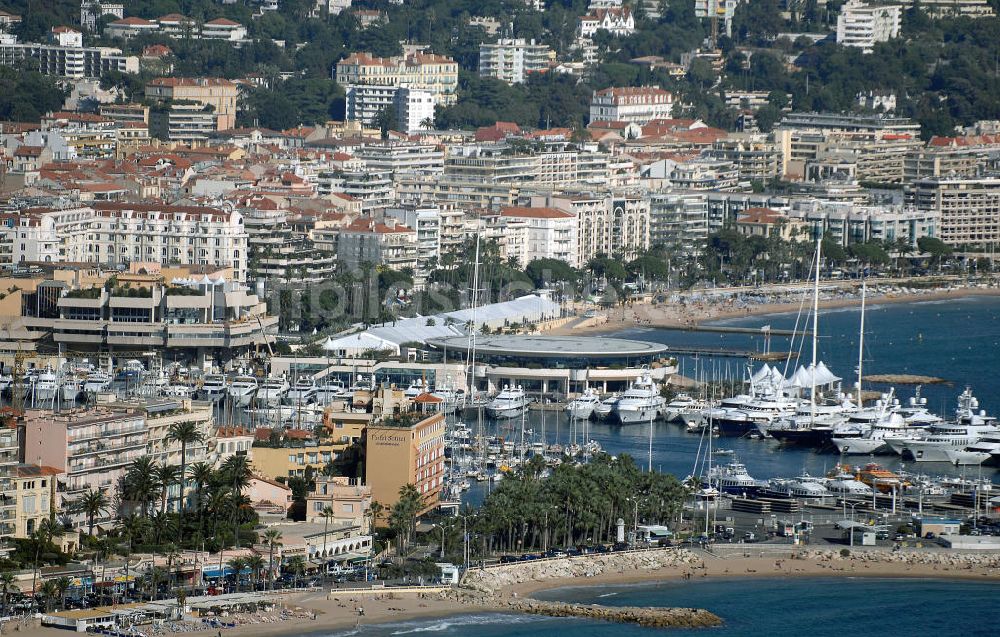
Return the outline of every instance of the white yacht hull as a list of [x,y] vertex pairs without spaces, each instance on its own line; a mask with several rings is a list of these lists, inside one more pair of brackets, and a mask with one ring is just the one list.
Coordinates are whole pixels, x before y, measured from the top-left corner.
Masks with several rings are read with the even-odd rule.
[[519,417],[522,415],[525,407],[523,405],[504,407],[486,406],[486,412],[489,417],[496,419],[509,419]]
[[240,407],[246,407],[250,405],[254,396],[254,390],[249,390],[244,392],[230,392],[229,395],[234,404]]
[[585,420],[590,418],[593,414],[595,410],[593,405],[587,404],[588,405],[572,404],[567,406],[566,410],[568,414],[572,419]]
[[77,382],[69,382],[62,385],[62,393],[63,401],[73,403],[77,400],[81,392],[81,385]]
[[313,392],[305,392],[292,389],[287,394],[287,399],[288,403],[293,405],[300,404],[305,404],[313,402],[315,395]]
[[43,403],[52,402],[56,395],[59,389],[58,385],[54,384],[43,384],[39,383],[35,385],[34,394],[34,398],[37,403]]
[[279,406],[287,392],[281,391],[261,390],[258,395],[258,402],[272,408]]
[[[958,451],[959,449],[949,444],[943,444],[939,442],[933,443],[928,443],[921,441],[910,440],[899,442],[899,453],[905,457],[910,457],[917,462],[950,462],[948,451]],[[895,449],[896,449],[895,443],[888,443]]]
[[990,459],[993,454],[989,452],[985,452],[970,451],[958,449],[950,449],[945,452],[949,462],[957,466],[976,466],[981,465],[985,462]]
[[616,410],[617,416],[622,425],[642,423],[648,423],[653,420],[658,416],[658,409],[652,406],[646,407],[632,407],[628,406],[622,407],[620,404]]
[[868,455],[877,453],[888,450],[888,446],[885,439],[857,438],[839,438],[833,437],[832,442],[840,454],[849,455]]

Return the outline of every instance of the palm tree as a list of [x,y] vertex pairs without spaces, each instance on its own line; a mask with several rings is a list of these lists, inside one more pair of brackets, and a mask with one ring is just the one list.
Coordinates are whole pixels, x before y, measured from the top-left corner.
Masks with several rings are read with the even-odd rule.
[[367,532],[370,534],[374,534],[375,525],[379,520],[386,510],[384,505],[376,500],[372,500],[366,513],[369,520]]
[[[185,508],[185,491],[187,472],[187,446],[191,444],[204,441],[204,435],[195,423],[191,421],[185,421],[172,424],[169,429],[165,438],[166,442],[179,442],[181,445],[180,488],[178,512],[183,512]],[[180,533],[183,534],[183,525],[180,525]]]
[[43,582],[40,592],[45,602],[45,608],[47,613],[51,612],[53,601],[59,596],[59,592],[55,582],[50,580]]
[[9,601],[9,594],[18,590],[19,589],[15,586],[16,578],[13,572],[9,571],[6,571],[0,574],[0,595],[2,595],[2,603],[3,613],[6,617]]
[[427,130],[431,130],[435,127],[435,123],[433,117],[428,117],[423,119],[420,123],[421,128]]
[[255,553],[246,558],[247,566],[251,573],[253,589],[256,592],[259,586],[261,574],[265,566],[265,562],[262,556],[256,553]]
[[397,533],[399,541],[399,549],[401,553],[405,550],[414,532],[417,517],[423,507],[423,498],[413,484],[407,484],[399,489],[399,498],[390,515],[390,525]]
[[80,497],[72,506],[75,511],[86,514],[88,522],[88,536],[94,537],[95,518],[102,513],[107,513],[110,507],[110,503],[103,489],[91,489]]
[[264,540],[268,547],[269,552],[268,563],[268,572],[269,588],[273,590],[274,566],[274,554],[275,548],[282,546],[282,533],[276,529],[268,529],[263,533]]
[[322,555],[325,559],[326,555],[327,539],[329,521],[335,517],[335,511],[329,506],[325,506],[322,511],[321,514],[324,519],[324,525],[323,544]]
[[39,571],[39,563],[42,546],[51,542],[53,538],[58,537],[63,535],[65,531],[63,526],[51,518],[46,518],[40,522],[32,538],[35,542],[35,549],[32,586],[31,590],[34,591]]
[[[227,480],[227,484],[231,484],[233,493],[236,498],[242,495],[243,490],[249,486],[250,480],[252,475],[248,458],[244,456],[232,455],[223,463],[222,470]],[[239,548],[239,536],[238,517],[239,509],[234,500],[234,506],[232,507],[231,522],[234,538],[234,546]]]
[[240,592],[241,588],[242,573],[247,569],[247,560],[242,557],[235,557],[230,560],[228,564],[234,575],[236,591],[234,592]]
[[203,462],[199,462],[191,465],[190,469],[191,481],[195,483],[196,497],[196,510],[200,512],[202,507],[202,503],[205,488],[211,483],[215,472],[210,464]]
[[55,580],[54,584],[60,600],[60,608],[65,608],[66,604],[66,596],[68,591],[72,584],[72,582],[67,576],[62,576]]
[[295,555],[290,559],[286,565],[288,569],[294,576],[295,588],[298,588],[301,575],[303,575],[305,571],[306,565],[304,557],[300,555]]
[[148,456],[143,456],[133,461],[121,481],[123,499],[134,504],[138,504],[143,515],[148,517],[150,507],[160,492],[160,488],[158,480],[156,463]]
[[164,464],[157,467],[155,473],[157,484],[160,491],[161,503],[160,512],[166,515],[167,509],[167,504],[170,487],[177,483],[179,478],[179,469],[175,466]]

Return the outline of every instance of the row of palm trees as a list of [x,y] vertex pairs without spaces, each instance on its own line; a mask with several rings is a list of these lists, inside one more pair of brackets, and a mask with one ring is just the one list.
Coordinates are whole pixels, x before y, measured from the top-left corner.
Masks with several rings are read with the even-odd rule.
[[157,463],[151,456],[143,456],[134,460],[119,479],[115,493],[111,495],[104,489],[90,489],[71,504],[71,511],[86,516],[88,538],[94,538],[97,521],[113,513],[116,520],[114,533],[128,540],[130,546],[135,543],[155,547],[170,541],[181,547],[199,548],[208,543],[218,548],[241,545],[240,528],[256,518],[245,492],[251,480],[250,462],[245,455],[231,455],[218,470],[204,462],[187,465],[187,445],[202,439],[202,434],[193,423],[176,423],[168,431],[168,440],[181,442],[181,467]]
[[545,464],[539,457],[526,464],[517,474],[503,480],[488,497],[468,525],[480,537],[480,547],[485,554],[557,547],[570,547],[583,544],[615,542],[618,518],[626,519],[630,527],[637,523],[671,523],[679,518],[688,489],[671,475],[640,469],[629,455],[623,454],[613,457],[599,453],[590,463],[579,466],[565,463],[557,467],[548,479],[539,479]]

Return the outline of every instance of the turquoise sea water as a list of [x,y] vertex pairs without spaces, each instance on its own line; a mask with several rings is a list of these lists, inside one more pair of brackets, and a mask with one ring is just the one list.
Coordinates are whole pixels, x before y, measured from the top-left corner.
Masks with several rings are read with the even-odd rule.
[[332,634],[337,636],[358,635],[377,637],[413,635],[496,637],[623,637],[662,635],[673,637],[705,636],[720,637],[809,637],[874,635],[880,637],[983,637],[1000,635],[1000,606],[996,605],[1000,584],[963,581],[845,578],[791,578],[787,579],[716,580],[559,589],[539,594],[539,598],[608,605],[699,607],[709,609],[723,618],[725,624],[718,628],[691,630],[655,629],[591,621],[487,613],[387,624]]

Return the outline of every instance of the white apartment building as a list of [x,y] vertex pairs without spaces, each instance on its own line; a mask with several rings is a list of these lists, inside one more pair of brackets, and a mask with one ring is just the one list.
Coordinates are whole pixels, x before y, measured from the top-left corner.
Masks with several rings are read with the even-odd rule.
[[423,143],[397,142],[388,141],[380,144],[367,144],[357,149],[354,153],[358,160],[364,162],[364,166],[373,171],[395,175],[402,174],[439,174],[443,172],[444,166],[444,152],[438,145]]
[[552,207],[572,214],[577,219],[577,253],[576,262],[582,266],[599,254],[615,255],[620,254],[626,259],[634,259],[650,248],[650,201],[648,196],[618,192],[580,192],[572,193],[530,196],[521,200],[533,207]]
[[241,214],[203,207],[107,202],[97,202],[94,206],[62,209],[27,209],[8,215],[10,225],[3,228],[3,239],[9,246],[10,261],[14,263],[27,262],[88,262],[114,266],[136,262],[153,262],[163,264],[194,264],[233,269],[234,280],[243,281],[246,275],[247,259],[247,236]]
[[866,53],[870,53],[877,42],[884,42],[899,36],[901,24],[901,10],[900,6],[867,4],[859,0],[850,0],[841,7],[837,23],[836,41],[842,45],[860,48]]
[[906,194],[907,202],[919,210],[939,215],[939,230],[937,237],[951,245],[969,244],[984,245],[1000,241],[1000,178],[995,177],[969,178],[937,177],[921,179],[912,183]]
[[835,202],[812,199],[794,200],[786,214],[790,220],[798,221],[808,228],[810,237],[822,236],[844,246],[871,241],[893,242],[902,239],[906,240],[915,248],[919,238],[936,236],[940,217],[936,210],[920,210],[908,207],[867,206],[846,202]]
[[501,39],[494,43],[483,43],[480,48],[479,73],[481,77],[495,78],[509,84],[524,83],[530,73],[547,71],[555,59],[555,52],[546,45],[521,38],[516,39]]
[[431,206],[423,207],[391,208],[385,210],[385,218],[392,219],[404,226],[415,230],[416,252],[416,267],[414,273],[414,286],[420,288],[425,285],[427,276],[431,270],[437,267],[441,256],[442,234],[442,219],[439,208]]
[[46,75],[71,78],[99,78],[103,74],[110,71],[135,74],[139,72],[139,59],[135,56],[125,56],[120,49],[108,47],[84,47],[78,33],[70,29],[71,33],[53,33],[53,43],[18,43],[15,36],[4,34],[0,35],[0,66],[18,66],[29,59],[37,62],[39,72]]
[[98,19],[106,15],[109,15],[120,19],[124,17],[124,4],[120,2],[107,2],[99,0],[81,0],[81,10],[80,23],[83,28],[89,30],[93,30],[96,28]]
[[697,192],[671,192],[652,195],[650,199],[650,246],[664,246],[672,253],[691,256],[699,254],[703,249],[708,236],[708,208],[706,194]]
[[567,262],[572,268],[580,267],[578,243],[579,224],[576,217],[573,213],[555,208],[541,207],[505,207],[500,209],[498,221],[506,230],[519,235],[515,250],[508,249],[508,256],[516,256],[522,268],[535,259],[557,259]]
[[671,93],[657,87],[611,87],[594,92],[590,107],[590,121],[620,121],[644,125],[653,120],[672,118],[673,98]]
[[436,104],[436,99],[432,92],[407,85],[398,88],[395,98],[395,105],[397,116],[397,127],[400,132],[413,133],[433,128]]
[[394,129],[402,132],[413,133],[433,127],[436,103],[436,99],[433,93],[407,85],[401,86],[366,85],[350,85],[346,87],[346,119],[350,121],[359,121],[368,126],[373,125],[380,113],[388,109],[395,109],[397,119],[393,124]]
[[385,58],[375,57],[368,53],[353,53],[336,64],[333,74],[336,81],[343,86],[358,85],[370,85],[392,87],[407,86],[431,93],[435,99],[435,103],[444,106],[454,104],[457,99],[458,73],[458,65],[453,59],[440,55],[425,53],[413,53],[409,55]]

